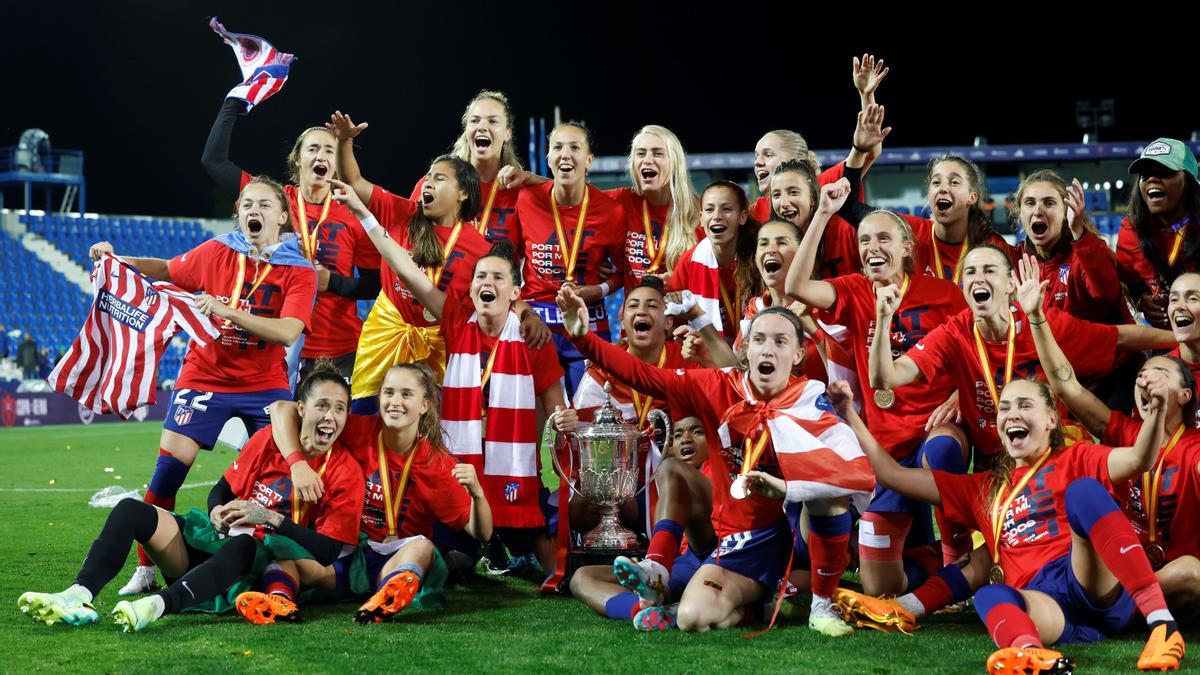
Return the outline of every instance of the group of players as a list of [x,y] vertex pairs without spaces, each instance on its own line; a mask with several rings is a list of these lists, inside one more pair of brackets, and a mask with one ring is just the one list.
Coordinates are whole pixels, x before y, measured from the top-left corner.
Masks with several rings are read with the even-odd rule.
[[[227,159],[242,100],[225,100],[201,160],[214,180],[236,197],[237,229],[170,260],[123,257],[143,274],[198,294],[197,305],[221,326],[221,339],[189,351],[175,387],[145,501],[125,500],[113,510],[70,587],[59,593],[25,593],[18,607],[41,622],[95,623],[94,596],[119,573],[135,542],[140,565],[120,595],[158,592],[115,605],[116,623],[137,631],[174,611],[236,609],[253,623],[299,619],[299,596],[363,600],[356,621],[382,621],[409,606],[439,607],[451,552],[471,554],[490,541],[536,556],[545,571],[562,573],[567,530],[585,531],[597,522],[597,509],[566,489],[549,498],[541,487],[538,448],[544,419],[568,434],[601,403],[605,385],[630,423],[644,427],[649,409],[668,410],[675,429],[653,479],[653,498],[622,506],[622,519],[637,524],[639,509],[652,515],[646,556],[574,571],[569,590],[600,614],[648,629],[706,630],[762,622],[798,591],[810,591],[809,627],[837,637],[863,626],[910,632],[923,616],[970,598],[998,648],[988,661],[992,672],[1035,672],[1067,667],[1065,657],[1044,644],[1094,641],[1127,628],[1138,612],[1151,633],[1138,668],[1177,669],[1185,647],[1177,625],[1194,617],[1200,593],[1200,543],[1187,524],[1200,502],[1200,432],[1196,431],[1196,369],[1200,367],[1200,189],[1195,158],[1183,142],[1160,138],[1129,169],[1137,177],[1115,256],[1089,223],[1081,188],[1046,169],[1024,178],[1014,203],[1024,242],[1014,247],[994,232],[980,205],[985,181],[977,165],[962,157],[942,156],[928,165],[929,220],[870,208],[861,181],[890,131],[873,96],[889,69],[866,54],[852,65],[861,104],[847,158],[822,172],[800,133],[780,129],[763,135],[754,151],[759,200],[727,180],[693,191],[681,142],[664,126],[645,125],[630,142],[629,186],[603,192],[587,182],[593,139],[582,123],[561,123],[548,134],[548,178],[523,170],[514,148],[512,108],[500,92],[481,91],[462,113],[462,133],[405,197],[368,182],[354,155],[354,139],[368,127],[339,112],[299,135],[288,158],[289,185],[249,174]],[[253,435],[208,497],[208,511],[172,512],[190,464],[232,418],[241,418]],[[609,343],[604,297],[623,288],[619,343]],[[863,593],[838,588],[843,572],[857,562]],[[284,348],[302,345],[294,397]],[[365,324],[355,314],[357,299],[376,300]],[[92,258],[114,252],[100,241]]]

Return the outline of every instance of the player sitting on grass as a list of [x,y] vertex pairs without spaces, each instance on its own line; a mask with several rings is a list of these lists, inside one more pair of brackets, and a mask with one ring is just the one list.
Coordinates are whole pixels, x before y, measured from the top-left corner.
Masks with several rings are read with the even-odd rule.
[[[48,625],[61,622],[77,626],[97,622],[94,597],[120,572],[135,541],[141,544],[171,582],[164,591],[132,601],[119,601],[112,612],[114,622],[127,632],[140,631],[166,614],[209,608],[218,611],[229,608],[228,598],[240,590],[239,578],[260,573],[269,559],[310,557],[323,566],[332,563],[347,544],[357,541],[363,486],[361,471],[339,439],[349,407],[349,389],[335,367],[327,361],[315,367],[299,388],[300,460],[323,474],[326,491],[315,504],[301,503],[293,490],[288,465],[274,444],[269,426],[257,432],[209,494],[207,515],[196,509],[180,516],[135,499],[124,499],[114,508],[82,564],[73,584],[60,593],[26,592],[18,598],[19,610]],[[288,621],[300,618],[293,603],[277,602],[269,609]]]

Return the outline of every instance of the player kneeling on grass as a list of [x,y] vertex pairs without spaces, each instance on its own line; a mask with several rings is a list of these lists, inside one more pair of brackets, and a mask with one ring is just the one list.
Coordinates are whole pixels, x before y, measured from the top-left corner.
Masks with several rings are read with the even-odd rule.
[[[279,561],[275,574],[289,583],[279,586],[264,576],[262,591],[239,596],[239,611],[255,624],[265,622],[252,608],[265,605],[271,595],[294,596],[297,586],[332,592],[335,597],[369,597],[353,617],[359,624],[382,621],[409,607],[436,608],[445,606],[442,590],[448,575],[447,566],[431,541],[434,522],[439,520],[455,531],[463,530],[477,540],[487,541],[492,535],[492,514],[472,464],[459,463],[444,445],[440,422],[440,388],[431,369],[423,363],[395,365],[385,373],[379,399],[379,416],[350,415],[342,437],[367,476],[359,527],[364,536],[359,550],[332,563],[309,559]],[[276,443],[289,462],[303,442],[289,403],[279,402],[270,409]],[[302,462],[294,464],[292,478],[301,494],[313,497],[328,489],[328,480]],[[248,611],[241,611],[244,600]]]
[[1065,448],[1055,398],[1042,381],[1015,379],[1003,388],[997,408],[997,428],[1006,453],[992,471],[965,475],[901,466],[875,440],[853,408],[851,391],[843,381],[830,386],[830,395],[841,416],[853,427],[875,470],[878,483],[905,496],[942,508],[950,522],[981,531],[992,557],[990,583],[975,594],[975,608],[999,649],[987,660],[988,673],[1062,672],[1071,665],[1060,652],[1044,648],[1044,643],[1095,642],[1126,627],[1137,608],[1144,615],[1152,633],[1137,664],[1143,670],[1178,669],[1185,645],[1137,534],[1102,483],[1119,484],[1152,468],[1163,439],[1163,416],[1170,389],[1164,372],[1144,370],[1138,377],[1140,412],[1145,420],[1132,447],[1112,447],[1080,441]]
[[[260,574],[270,559],[310,557],[321,566],[331,564],[348,543],[356,541],[363,485],[361,471],[339,440],[349,407],[349,389],[334,366],[328,363],[315,367],[299,388],[300,461],[321,472],[327,489],[315,504],[300,503],[292,485],[287,464],[272,440],[270,427],[257,432],[209,494],[207,516],[197,509],[181,516],[134,499],[124,499],[114,508],[84,560],[73,585],[59,593],[24,592],[18,600],[19,610],[48,625],[60,622],[78,626],[98,621],[93,598],[120,572],[135,541],[141,544],[172,583],[163,591],[134,601],[120,601],[112,612],[115,622],[127,632],[139,631],[165,615],[186,610],[227,610],[244,576]],[[264,609],[289,620],[299,620],[294,603],[274,602]]]
[[[672,511],[684,512],[684,534],[688,538],[680,543],[674,568],[678,571],[671,576],[669,589],[660,589],[675,598],[680,597],[691,575],[715,543],[711,521],[712,499],[708,443],[702,422],[696,417],[687,417],[674,422],[672,444],[659,467],[656,479],[659,495],[655,516],[656,523],[669,518]],[[664,609],[658,606],[642,606],[636,593],[626,589],[615,574],[613,565],[591,565],[578,569],[570,580],[571,593],[597,612],[612,619],[623,620],[633,619],[635,626],[643,630],[655,630],[670,625],[664,625]]]

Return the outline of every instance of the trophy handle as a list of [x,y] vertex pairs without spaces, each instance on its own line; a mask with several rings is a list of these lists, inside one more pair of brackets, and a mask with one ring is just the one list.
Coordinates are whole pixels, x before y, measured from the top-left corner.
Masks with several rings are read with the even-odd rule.
[[[655,422],[660,422],[664,429],[664,446],[669,446],[671,441],[672,425],[668,416],[660,409],[654,409],[649,411],[646,419],[650,423],[651,445],[654,442],[653,433]],[[648,489],[648,486],[656,480],[658,471],[661,466],[660,462],[660,466],[655,468],[654,472],[649,476],[640,489],[635,492],[634,497],[640,496],[642,492]],[[649,461],[649,455],[646,460]]]
[[[572,492],[577,492],[578,488],[572,481],[570,474],[563,469],[559,461],[557,452],[558,438],[559,434],[553,425],[557,413],[553,413],[547,417],[544,428],[543,437],[549,436],[551,442],[550,455],[554,470],[564,485]],[[570,434],[567,434],[568,453],[570,456],[569,442],[570,444]]]

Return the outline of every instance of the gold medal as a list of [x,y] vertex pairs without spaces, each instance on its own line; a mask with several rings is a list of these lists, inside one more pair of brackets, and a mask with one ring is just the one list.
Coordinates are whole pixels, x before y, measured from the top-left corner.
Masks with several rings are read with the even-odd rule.
[[1002,568],[998,563],[991,566],[988,577],[991,584],[1003,584],[1005,580],[1005,574]]
[[423,318],[428,321],[432,323],[437,323],[438,319],[427,306],[423,311]]
[[881,409],[889,409],[895,404],[895,395],[893,390],[889,389],[878,389],[873,392],[873,398],[877,407]]
[[1147,556],[1151,566],[1155,570],[1161,569],[1165,562],[1165,552],[1162,546],[1156,543],[1150,543],[1145,548]]

